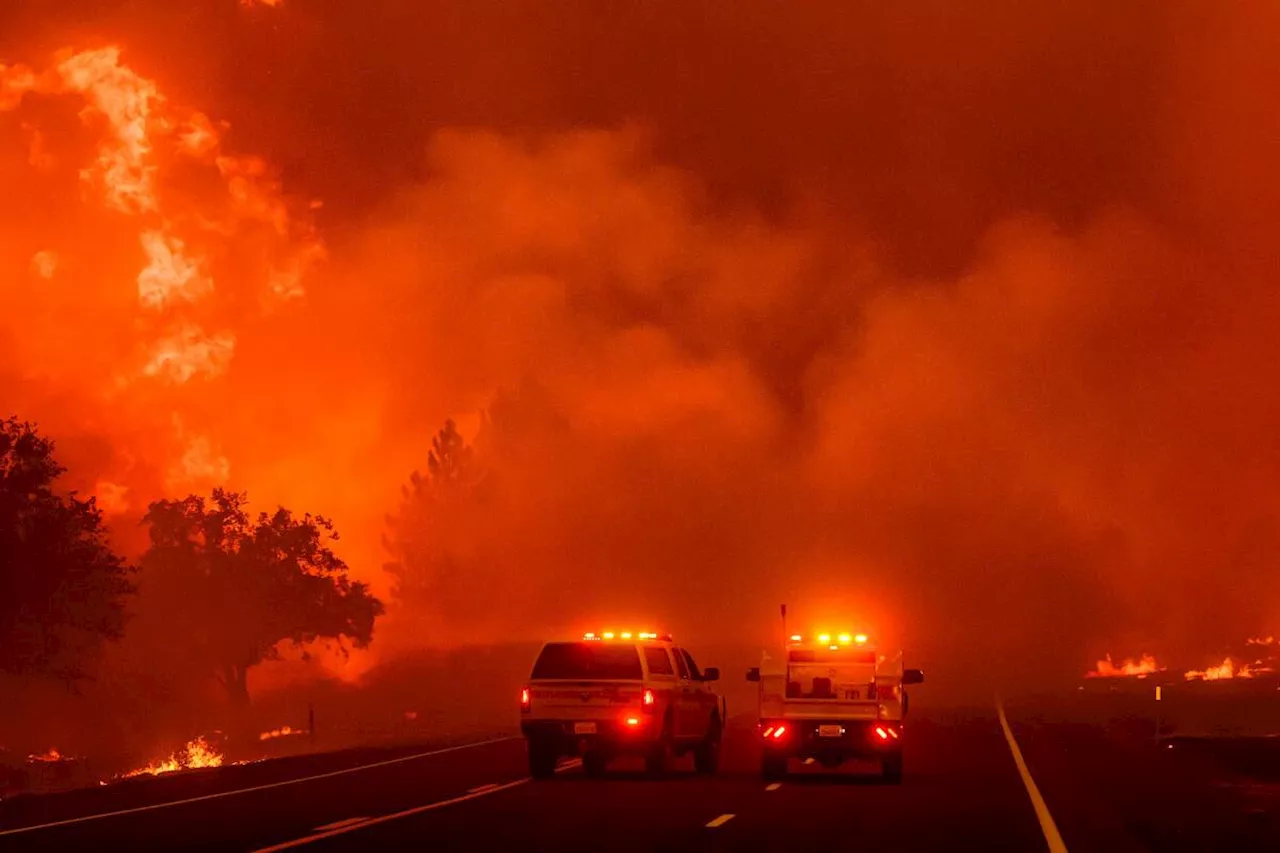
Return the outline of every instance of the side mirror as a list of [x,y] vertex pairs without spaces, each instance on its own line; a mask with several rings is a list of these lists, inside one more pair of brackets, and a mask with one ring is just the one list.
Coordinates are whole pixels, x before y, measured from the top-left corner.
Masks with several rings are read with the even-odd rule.
[[907,669],[903,672],[902,685],[911,685],[923,683],[924,679],[923,672],[919,669]]
[[718,667],[709,667],[704,669],[702,675],[702,681],[709,682],[719,681],[720,673]]
[[746,680],[749,682],[760,682],[760,671],[758,667],[748,669],[746,676]]

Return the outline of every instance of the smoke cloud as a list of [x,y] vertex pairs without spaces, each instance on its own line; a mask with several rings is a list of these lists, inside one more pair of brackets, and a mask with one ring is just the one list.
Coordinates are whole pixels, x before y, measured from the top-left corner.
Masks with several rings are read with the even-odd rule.
[[[1276,626],[1280,401],[1275,392],[1280,121],[1269,105],[1280,78],[1270,50],[1280,30],[1275,4],[1073,3],[1050,9],[1014,4],[639,4],[625,11],[591,4],[285,1],[270,8],[203,2],[78,5],[12,2],[0,15],[2,61],[42,68],[55,49],[111,41],[140,75],[219,122],[222,151],[265,158],[262,192],[319,230],[325,261],[294,225],[276,242],[239,227],[205,248],[221,267],[205,318],[235,337],[232,350],[200,337],[214,368],[186,382],[138,381],[121,406],[116,378],[144,346],[169,339],[138,323],[143,248],[128,217],[89,203],[81,176],[100,144],[65,98],[27,99],[1,115],[0,398],[55,437],[77,486],[115,502],[123,541],[147,500],[214,481],[336,520],[352,570],[388,595],[381,538],[411,470],[424,468],[432,434],[450,417],[475,437],[484,411],[507,394],[521,413],[501,473],[503,488],[460,527],[484,558],[453,581],[437,612],[390,616],[373,649],[587,629],[607,620],[654,620],[691,639],[771,637],[780,600],[804,623],[841,619],[933,661],[999,660],[1009,667],[1077,673],[1105,653],[1198,654]],[[179,178],[183,221],[224,202],[227,172],[210,184]],[[297,298],[270,301],[272,270],[300,257]]]

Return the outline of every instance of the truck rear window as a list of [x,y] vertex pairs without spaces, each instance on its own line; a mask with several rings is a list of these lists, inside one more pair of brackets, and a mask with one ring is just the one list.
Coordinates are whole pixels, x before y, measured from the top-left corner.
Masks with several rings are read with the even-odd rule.
[[583,642],[571,643],[550,643],[545,646],[534,665],[531,679],[578,679],[582,680],[615,679],[639,680],[643,678],[639,655],[634,645],[620,645]]

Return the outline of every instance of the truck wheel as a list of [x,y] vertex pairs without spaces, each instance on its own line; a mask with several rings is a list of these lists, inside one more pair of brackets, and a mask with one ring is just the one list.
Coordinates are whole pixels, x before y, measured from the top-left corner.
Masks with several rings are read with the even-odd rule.
[[903,776],[903,759],[901,751],[895,751],[884,756],[882,760],[883,772],[883,777],[884,781],[890,784],[900,784]]
[[608,762],[605,755],[596,750],[592,750],[585,753],[582,758],[582,762],[585,774],[589,777],[595,778],[604,774]]
[[528,752],[529,774],[535,779],[546,779],[554,776],[558,760],[558,753],[554,746],[545,742],[531,739],[528,743]]
[[718,772],[720,761],[723,729],[718,715],[713,714],[704,741],[694,750],[694,759],[695,771],[699,774],[709,775]]
[[767,781],[780,781],[786,776],[788,767],[787,764],[787,757],[784,755],[774,755],[766,753],[762,758],[761,765],[761,773],[763,778]]
[[652,776],[662,776],[670,773],[673,754],[672,746],[667,738],[663,736],[661,740],[651,746],[645,756],[645,771]]

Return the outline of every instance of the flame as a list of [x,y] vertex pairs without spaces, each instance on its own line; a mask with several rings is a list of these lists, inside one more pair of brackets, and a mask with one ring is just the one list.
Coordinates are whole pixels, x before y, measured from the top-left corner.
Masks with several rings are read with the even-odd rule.
[[190,769],[219,767],[223,765],[224,759],[223,755],[210,746],[202,736],[189,741],[184,747],[167,758],[123,774],[122,778],[130,778],[143,775],[156,775]]
[[97,506],[108,515],[118,515],[128,511],[130,504],[128,497],[129,488],[114,482],[104,480],[100,480],[95,484],[94,491]]
[[240,6],[247,8],[252,8],[258,6],[277,7],[283,4],[283,0],[239,0]]
[[36,86],[36,77],[33,71],[25,66],[20,65],[10,66],[0,63],[0,111],[6,111],[15,108],[21,101],[25,95]]
[[54,276],[58,268],[58,256],[55,252],[48,250],[42,250],[33,256],[31,262],[31,270],[33,274],[42,279],[49,280]]
[[1143,654],[1139,660],[1126,659],[1118,665],[1113,662],[1109,654],[1096,662],[1096,668],[1085,675],[1086,678],[1108,677],[1133,677],[1144,678],[1149,675],[1163,671],[1165,667],[1159,666],[1154,656]]
[[137,280],[139,302],[145,307],[158,309],[173,301],[181,300],[193,303],[212,289],[212,281],[201,272],[199,260],[187,256],[185,243],[181,239],[159,231],[147,230],[139,236],[149,264],[139,273]]
[[1272,668],[1259,661],[1251,665],[1247,663],[1236,670],[1230,657],[1223,659],[1222,664],[1202,670],[1187,671],[1184,675],[1185,680],[1195,680],[1212,681],[1239,678],[1246,679],[1255,677],[1260,674],[1273,672]]
[[1268,635],[1266,638],[1258,637],[1252,637],[1246,640],[1246,645],[1269,646],[1275,645],[1276,641],[1273,636]]
[[156,167],[152,161],[153,146],[148,133],[149,119],[159,97],[155,84],[120,63],[120,51],[116,46],[70,54],[56,68],[66,90],[83,94],[88,104],[81,117],[88,121],[96,114],[106,118],[110,130],[107,140],[99,147],[98,170],[84,170],[81,177],[90,181],[100,180],[109,206],[123,213],[139,213],[156,209],[155,181]]
[[205,333],[199,325],[187,324],[180,327],[171,335],[157,342],[148,361],[142,371],[148,376],[165,378],[175,383],[181,384],[200,374],[210,377],[215,377],[225,372],[234,352],[235,335],[227,330],[211,336]]
[[296,730],[287,725],[282,727],[260,733],[259,740],[264,741],[286,736],[303,734],[303,730]]
[[66,758],[55,748],[51,748],[45,752],[37,755],[33,754],[28,756],[28,762],[50,763],[63,761]]

